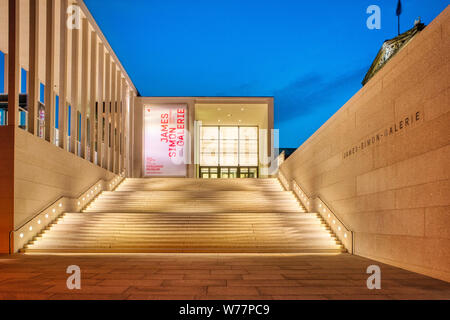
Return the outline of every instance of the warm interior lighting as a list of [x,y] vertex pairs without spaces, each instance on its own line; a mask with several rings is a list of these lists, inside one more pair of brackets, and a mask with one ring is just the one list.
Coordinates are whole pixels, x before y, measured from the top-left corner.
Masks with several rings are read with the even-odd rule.
[[56,211],[56,209],[52,209],[52,212],[55,213]]
[[62,207],[62,203],[59,203],[59,207],[61,208]]
[[333,220],[333,224],[337,223],[335,222],[337,221]]
[[38,222],[39,226],[41,224],[41,220],[38,220],[37,224]]
[[341,231],[341,227],[339,225],[338,230],[339,231]]
[[45,214],[45,218],[47,218],[48,220],[49,215],[47,214]]
[[347,233],[345,233],[344,236],[344,238],[347,238]]
[[20,235],[20,238],[23,238],[24,236],[24,234],[22,232]]
[[29,228],[29,231],[32,231],[33,227],[31,225]]

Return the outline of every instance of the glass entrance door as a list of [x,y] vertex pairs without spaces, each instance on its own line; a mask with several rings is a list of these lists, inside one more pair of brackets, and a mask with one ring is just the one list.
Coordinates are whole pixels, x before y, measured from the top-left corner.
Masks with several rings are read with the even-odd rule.
[[257,178],[259,161],[258,156],[258,127],[244,126],[202,126],[200,133],[200,169],[199,178],[220,178],[224,179],[243,178]]
[[258,167],[200,167],[200,178],[205,179],[226,179],[247,178],[258,178]]

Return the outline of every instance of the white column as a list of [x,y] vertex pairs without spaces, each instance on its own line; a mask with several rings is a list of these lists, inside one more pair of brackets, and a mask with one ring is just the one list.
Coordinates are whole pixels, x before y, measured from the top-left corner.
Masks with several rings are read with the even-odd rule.
[[129,177],[135,177],[134,170],[135,147],[134,139],[135,141],[135,99],[136,95],[134,91],[130,91],[130,102],[129,117],[130,121],[129,132],[129,160],[128,158],[129,166]]
[[88,94],[88,83],[89,79],[88,75],[89,71],[88,57],[89,43],[89,27],[87,19],[83,17],[82,22],[82,48],[81,79],[82,79],[81,86],[81,128],[80,132],[81,138],[81,157],[87,160],[87,116]]
[[9,59],[8,54],[5,53],[4,56],[4,92],[5,94],[8,93],[8,88],[9,70],[8,65]]
[[117,121],[116,126],[117,124],[116,155],[116,173],[120,174],[121,172],[121,163],[120,159],[121,153],[121,147],[122,125],[122,110],[121,112],[122,106],[122,78],[121,73],[119,70],[117,73],[117,115],[116,117]]
[[116,105],[117,101],[116,94],[116,77],[117,73],[116,70],[116,66],[114,62],[112,62],[111,73],[112,80],[111,81],[111,116],[110,120],[111,126],[111,133],[110,140],[111,144],[110,157],[109,167],[112,172],[115,172],[115,150],[116,134],[115,136],[116,130],[116,121],[115,117],[116,113]]
[[105,57],[103,44],[99,43],[99,55],[98,60],[99,58],[98,91],[98,104],[97,117],[98,121],[97,126],[97,142],[98,140],[97,149],[97,160],[98,158],[97,164],[101,167],[103,167],[103,153],[102,146],[104,141],[103,130],[103,121],[104,117],[103,113],[104,97],[104,71],[105,67],[104,63]]
[[49,143],[54,143],[55,114],[55,106],[54,99],[55,101],[54,89],[55,85],[54,76],[55,64],[54,60],[55,54],[55,18],[56,14],[55,9],[55,1],[47,1],[46,14],[47,21],[46,24],[46,75],[45,98],[45,138]]
[[126,98],[126,83],[125,78],[122,78],[121,85],[122,98],[121,101],[121,131],[122,133],[121,140],[120,169],[120,173],[124,172],[125,166],[126,144],[126,138],[127,134],[126,127],[126,111],[127,107]]
[[71,92],[71,131],[70,148],[71,152],[77,154],[77,143],[78,145],[77,137],[78,119],[77,113],[79,106],[78,97],[79,99],[79,45],[80,31],[77,29],[72,29],[72,61],[71,84],[72,85]]
[[111,97],[111,60],[108,52],[105,57],[106,61],[105,62],[105,140],[105,152],[104,156],[105,164],[105,169],[110,170],[110,165],[109,167],[110,159],[110,150],[109,146],[110,138],[110,119]]
[[[95,121],[96,117],[96,112],[97,92],[97,56],[97,47],[98,49],[97,41],[97,37],[95,31],[91,31],[91,67],[90,71],[91,75],[90,82],[90,152],[91,156],[90,161],[95,164],[95,146],[97,141],[97,136],[95,133],[96,125]],[[100,104],[98,104],[98,108],[100,109]]]
[[29,74],[28,111],[28,131],[35,136],[37,133],[37,119],[39,100],[39,88],[40,84],[39,75],[39,38],[40,34],[39,13],[39,2],[34,0],[29,0],[29,33],[30,37],[29,46]]
[[20,24],[19,5],[19,1],[13,0],[9,0],[8,13],[9,20],[8,39],[8,77],[5,81],[8,81],[8,126],[17,126],[19,117],[18,114],[19,94],[20,80],[20,72],[19,57],[20,33],[19,28]]
[[120,151],[121,127],[121,106],[122,96],[121,87],[122,79],[120,70],[117,71],[116,80],[116,93],[117,97],[116,99],[117,109],[115,114],[116,124],[116,131],[117,133],[115,139],[116,140],[115,145],[115,172],[116,174],[120,174]]
[[[59,74],[60,72],[59,81],[59,146],[65,150],[67,150],[68,125],[67,118],[67,109],[68,73],[68,59],[69,45],[68,40],[69,30],[66,23],[67,19],[67,11],[68,5],[67,0],[61,0],[60,17],[60,65]],[[32,2],[35,0],[31,0]]]

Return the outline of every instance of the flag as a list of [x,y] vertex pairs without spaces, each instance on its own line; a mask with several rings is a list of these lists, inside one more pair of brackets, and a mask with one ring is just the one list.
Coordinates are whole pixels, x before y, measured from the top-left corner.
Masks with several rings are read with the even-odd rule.
[[402,7],[401,0],[398,0],[398,3],[396,11],[396,15],[399,16],[401,15],[402,11]]

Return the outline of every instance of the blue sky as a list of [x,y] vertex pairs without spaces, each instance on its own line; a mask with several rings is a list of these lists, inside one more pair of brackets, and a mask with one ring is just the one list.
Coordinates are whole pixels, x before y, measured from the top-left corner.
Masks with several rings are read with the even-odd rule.
[[[147,96],[275,96],[275,127],[280,129],[280,146],[285,147],[298,147],[361,88],[361,81],[384,40],[397,36],[397,22],[395,14],[397,0],[323,0],[319,1],[285,0],[85,0],[86,4],[141,94]],[[415,19],[420,16],[427,25],[450,3],[446,0],[403,0],[402,32],[412,27]],[[381,30],[370,30],[366,27],[367,7],[374,4],[381,6]]]

